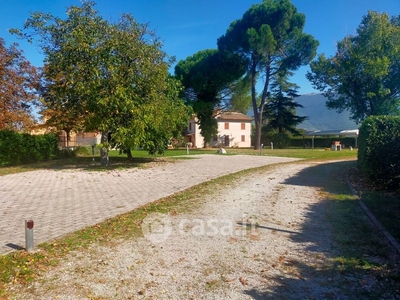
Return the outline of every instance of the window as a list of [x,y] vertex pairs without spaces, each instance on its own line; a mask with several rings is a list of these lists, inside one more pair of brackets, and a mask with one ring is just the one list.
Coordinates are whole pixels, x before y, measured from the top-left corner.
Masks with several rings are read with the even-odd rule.
[[213,140],[214,142],[218,141],[218,136],[216,135],[213,136]]
[[192,124],[193,123],[189,122],[189,131],[193,130],[192,129]]
[[241,123],[241,130],[245,130],[246,128],[245,124],[246,125],[245,123]]
[[241,142],[245,142],[245,135],[241,135]]
[[229,129],[229,123],[225,123],[225,127],[224,127],[226,130]]

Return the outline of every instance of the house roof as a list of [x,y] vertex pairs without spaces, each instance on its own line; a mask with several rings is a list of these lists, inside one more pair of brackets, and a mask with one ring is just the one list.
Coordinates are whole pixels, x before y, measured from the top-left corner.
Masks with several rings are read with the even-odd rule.
[[245,121],[250,122],[254,119],[253,118],[241,113],[235,112],[223,112],[216,117],[217,120],[236,121]]

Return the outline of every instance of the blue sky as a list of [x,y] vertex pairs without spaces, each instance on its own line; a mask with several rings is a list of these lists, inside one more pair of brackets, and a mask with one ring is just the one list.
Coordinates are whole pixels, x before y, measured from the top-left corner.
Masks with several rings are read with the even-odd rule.
[[[121,13],[130,13],[141,23],[150,23],[150,28],[156,31],[157,36],[161,38],[164,44],[163,50],[170,56],[175,56],[178,61],[192,55],[198,51],[217,47],[217,39],[225,33],[231,22],[241,17],[246,10],[253,4],[262,2],[253,0],[96,0],[97,8],[104,18],[111,20],[117,20]],[[305,32],[313,35],[321,43],[317,53],[325,53],[328,57],[335,53],[336,42],[342,39],[347,35],[354,34],[363,16],[367,14],[368,10],[384,12],[394,15],[400,15],[400,0],[291,0],[298,10],[306,15],[306,21]],[[65,12],[67,7],[73,5],[80,5],[80,0],[0,0],[0,37],[6,41],[7,46],[12,42],[18,42],[28,60],[36,66],[41,66],[43,57],[37,47],[17,39],[8,33],[8,28],[21,28],[30,13],[35,11],[48,12],[62,18],[66,16]],[[305,76],[308,67],[302,67],[291,80],[299,85],[301,94],[315,92]]]

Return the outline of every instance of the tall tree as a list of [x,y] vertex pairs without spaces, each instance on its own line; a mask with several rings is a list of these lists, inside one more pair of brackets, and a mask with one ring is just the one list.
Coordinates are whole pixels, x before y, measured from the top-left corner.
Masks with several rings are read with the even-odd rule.
[[175,75],[182,83],[185,88],[185,96],[187,103],[191,104],[199,120],[199,126],[206,145],[211,139],[213,135],[217,133],[217,123],[214,117],[214,110],[216,106],[220,104],[224,96],[224,92],[228,89],[230,84],[242,76],[245,70],[240,57],[224,52],[219,51],[215,49],[206,49],[198,52],[184,60],[178,62],[175,68]]
[[[256,130],[255,133],[255,149],[259,149],[261,142],[261,132],[263,111],[270,94],[270,84],[278,73],[285,70],[293,71],[298,69],[300,66],[308,64],[315,56],[318,43],[311,35],[303,33],[303,29],[305,24],[305,15],[298,12],[296,7],[288,0],[264,0],[262,3],[253,5],[249,10],[245,12],[242,18],[231,23],[225,35],[218,39],[218,49],[225,51],[229,51],[241,55],[243,59],[247,62],[247,71],[251,81],[251,90],[253,111]],[[261,101],[257,101],[257,97],[256,86],[259,79],[263,80],[263,87],[261,93]]]
[[18,44],[12,44],[7,48],[3,39],[0,37],[0,129],[21,130],[25,130],[35,123],[31,109],[36,106],[37,95],[35,94],[38,81],[37,71],[25,58],[22,51],[18,49]]
[[[169,77],[168,69],[171,62],[161,48],[162,44],[153,31],[149,30],[147,24],[139,24],[130,14],[123,14],[118,22],[111,23],[103,19],[94,8],[94,2],[85,2],[80,6],[68,7],[66,20],[44,13],[33,13],[24,26],[24,30],[33,29],[33,35],[16,30],[14,32],[28,39],[38,36],[38,41],[45,55],[45,70],[50,108],[63,107],[64,111],[70,111],[82,118],[85,130],[99,130],[102,134],[101,165],[108,165],[109,136],[112,136],[113,143],[126,150],[136,146],[142,146],[152,152],[163,151],[163,147],[179,130],[173,126],[181,126],[187,122],[188,118],[187,110],[182,101],[176,97],[180,85]],[[174,110],[165,110],[169,106],[174,106]],[[164,126],[167,119],[169,126]]]
[[267,122],[266,128],[269,130],[277,130],[278,134],[288,133],[296,135],[301,134],[295,127],[308,118],[304,116],[296,116],[296,108],[304,107],[293,99],[299,96],[297,91],[299,86],[288,81],[288,74],[284,73],[279,76],[276,79],[271,85],[271,99],[266,105],[263,115]]
[[358,123],[364,120],[367,116],[374,115],[399,114],[400,105],[400,16],[390,18],[388,14],[369,11],[367,16],[364,16],[357,30],[357,34],[346,36],[342,41],[338,42],[336,54],[328,59],[324,54],[319,55],[318,59],[311,63],[311,72],[308,72],[307,77],[315,87],[321,91],[328,99],[326,104],[328,108],[337,110],[339,112],[346,110],[350,111],[352,119]]

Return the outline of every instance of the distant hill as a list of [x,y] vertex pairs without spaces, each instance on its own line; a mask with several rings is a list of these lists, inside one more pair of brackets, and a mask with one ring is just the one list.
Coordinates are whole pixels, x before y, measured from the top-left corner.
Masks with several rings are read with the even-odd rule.
[[326,98],[321,94],[308,94],[295,98],[296,102],[304,106],[304,108],[297,108],[297,115],[302,116],[308,116],[308,119],[302,123],[297,127],[304,129],[308,131],[321,130],[333,130],[356,129],[360,126],[351,120],[350,119],[350,114],[346,111],[342,113],[338,113],[334,110],[330,110],[325,106]]

